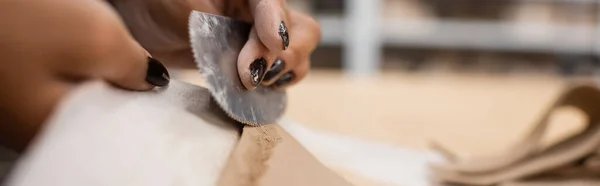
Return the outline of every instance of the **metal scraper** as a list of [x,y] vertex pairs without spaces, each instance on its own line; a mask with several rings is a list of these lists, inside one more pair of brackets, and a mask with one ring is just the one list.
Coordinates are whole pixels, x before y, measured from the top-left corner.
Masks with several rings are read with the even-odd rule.
[[238,55],[247,40],[250,31],[251,25],[247,23],[229,18],[195,11],[190,14],[189,23],[189,32],[195,61],[210,91],[213,98],[229,117],[242,123],[255,126],[274,123],[283,115],[286,105],[286,92],[261,86],[253,90],[247,90],[243,85],[238,75],[237,64]]

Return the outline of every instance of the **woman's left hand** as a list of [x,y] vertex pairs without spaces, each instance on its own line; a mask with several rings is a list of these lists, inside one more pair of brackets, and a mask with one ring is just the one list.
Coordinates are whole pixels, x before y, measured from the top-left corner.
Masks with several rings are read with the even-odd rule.
[[305,77],[310,67],[310,56],[321,39],[320,26],[314,19],[307,15],[288,9],[285,0],[113,0],[113,4],[121,15],[133,35],[153,56],[169,65],[174,65],[190,67],[195,65],[191,52],[188,33],[188,17],[192,10],[230,17],[253,23],[249,39],[238,56],[238,71],[243,84],[249,89],[253,89],[259,85],[283,88],[294,84]]

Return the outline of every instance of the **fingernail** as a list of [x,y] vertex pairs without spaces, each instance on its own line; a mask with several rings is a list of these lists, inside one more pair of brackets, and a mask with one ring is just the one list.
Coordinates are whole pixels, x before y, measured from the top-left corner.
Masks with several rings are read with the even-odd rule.
[[283,49],[286,50],[288,48],[289,44],[289,39],[288,30],[284,22],[282,20],[279,26],[279,35],[281,36],[283,45]]
[[146,78],[146,81],[151,84],[157,86],[164,86],[169,84],[170,80],[170,76],[167,70],[163,64],[157,60],[151,57],[148,57],[148,66]]
[[266,60],[263,58],[261,58],[256,60],[250,64],[250,70],[252,83],[254,86],[258,86],[263,80],[266,72],[267,64]]
[[296,75],[292,72],[288,72],[281,76],[281,78],[274,83],[275,88],[276,87],[279,87],[284,86],[294,80],[295,76]]
[[283,60],[279,59],[277,59],[271,67],[270,69],[266,74],[264,78],[264,81],[269,81],[275,77],[282,72],[285,67],[285,63]]

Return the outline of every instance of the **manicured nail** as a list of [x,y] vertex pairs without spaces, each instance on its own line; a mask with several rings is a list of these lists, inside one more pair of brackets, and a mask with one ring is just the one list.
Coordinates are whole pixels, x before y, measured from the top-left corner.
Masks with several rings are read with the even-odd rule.
[[289,39],[288,30],[284,22],[282,20],[279,26],[279,35],[281,36],[283,45],[283,49],[286,50],[288,48],[290,40],[289,42]]
[[281,73],[285,67],[285,63],[283,60],[279,59],[277,59],[271,67],[269,71],[266,74],[264,78],[264,81],[269,81]]
[[274,85],[276,87],[280,87],[284,86],[289,83],[293,81],[295,78],[295,74],[292,72],[288,72],[284,74],[283,74],[280,79],[275,82]]
[[169,84],[170,80],[170,76],[167,70],[163,64],[157,60],[151,57],[148,57],[148,66],[146,78],[146,81],[151,84],[157,86],[164,86]]
[[267,64],[266,60],[264,58],[260,58],[251,63],[249,68],[250,68],[251,77],[252,83],[254,86],[258,86],[263,80],[266,72]]

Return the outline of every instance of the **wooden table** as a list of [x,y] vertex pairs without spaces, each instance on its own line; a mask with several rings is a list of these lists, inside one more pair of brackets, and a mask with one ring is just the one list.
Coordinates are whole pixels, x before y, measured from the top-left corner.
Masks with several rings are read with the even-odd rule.
[[[313,129],[351,136],[367,140],[390,144],[395,146],[419,149],[427,149],[430,141],[435,141],[462,155],[472,155],[487,154],[502,151],[527,133],[546,107],[550,105],[567,82],[564,78],[548,75],[496,75],[474,74],[413,74],[397,72],[386,72],[377,77],[365,78],[355,78],[347,77],[336,71],[312,71],[305,81],[289,89],[289,105],[286,115]],[[546,141],[550,142],[556,140],[581,128],[584,119],[576,111],[567,109],[557,114]],[[178,73],[178,77],[191,82],[200,82],[195,72]]]

